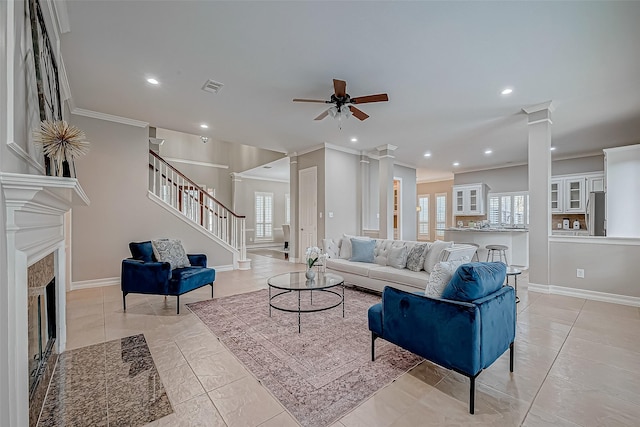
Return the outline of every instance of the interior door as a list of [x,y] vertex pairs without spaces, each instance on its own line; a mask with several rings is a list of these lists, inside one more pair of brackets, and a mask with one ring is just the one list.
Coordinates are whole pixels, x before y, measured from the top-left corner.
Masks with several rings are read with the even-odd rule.
[[299,236],[300,236],[298,248],[299,258],[304,261],[304,257],[306,248],[317,245],[317,167],[312,167],[299,171]]

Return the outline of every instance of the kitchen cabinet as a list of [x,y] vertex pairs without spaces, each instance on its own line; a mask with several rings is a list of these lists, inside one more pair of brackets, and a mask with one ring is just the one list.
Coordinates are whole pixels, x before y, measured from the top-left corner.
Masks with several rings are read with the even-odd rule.
[[552,177],[550,195],[552,213],[556,214],[569,213],[585,213],[586,201],[588,197],[588,193],[592,191],[604,191],[604,173],[598,171],[597,173],[565,175]]
[[484,215],[486,212],[486,199],[488,192],[488,185],[480,183],[479,184],[459,185],[453,185],[453,203],[454,215]]

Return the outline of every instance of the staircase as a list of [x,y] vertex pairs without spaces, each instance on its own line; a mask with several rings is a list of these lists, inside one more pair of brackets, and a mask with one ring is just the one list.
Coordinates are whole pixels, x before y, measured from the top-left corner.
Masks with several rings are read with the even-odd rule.
[[250,269],[250,260],[246,259],[245,229],[246,231],[245,216],[238,215],[226,207],[205,190],[168,163],[153,151],[149,149],[149,192],[158,199],[169,209],[179,212],[181,217],[193,225],[205,231],[213,240],[234,252],[234,264],[241,270]]

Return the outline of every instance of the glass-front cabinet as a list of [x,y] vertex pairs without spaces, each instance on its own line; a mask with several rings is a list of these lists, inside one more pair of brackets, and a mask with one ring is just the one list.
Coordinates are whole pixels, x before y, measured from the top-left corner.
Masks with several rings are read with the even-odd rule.
[[550,196],[551,208],[552,213],[576,213],[580,214],[586,212],[586,202],[589,192],[594,191],[604,191],[604,175],[601,171],[591,173],[553,176],[551,180]]
[[551,179],[551,209],[553,213],[563,213],[563,205],[562,201],[563,190],[562,192],[563,180],[561,179]]
[[468,185],[457,185],[453,187],[454,207],[454,215],[485,215],[485,199],[488,193],[488,187],[484,184],[470,184]]
[[565,205],[564,212],[585,213],[585,188],[586,180],[583,176],[582,178],[565,179]]

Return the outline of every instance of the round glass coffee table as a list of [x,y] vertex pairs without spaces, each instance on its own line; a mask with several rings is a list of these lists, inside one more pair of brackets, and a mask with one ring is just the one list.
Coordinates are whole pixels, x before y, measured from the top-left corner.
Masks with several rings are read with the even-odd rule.
[[[338,274],[318,272],[313,280],[306,279],[304,270],[299,272],[291,272],[278,275],[272,277],[267,280],[269,292],[269,315],[270,317],[272,308],[280,311],[298,313],[298,326],[299,334],[301,331],[301,325],[300,321],[301,313],[306,313],[323,311],[331,309],[342,305],[342,315],[344,318],[344,278]],[[338,297],[336,301],[328,304],[310,308],[301,308],[301,295],[304,291],[309,292],[311,307],[313,304],[313,292],[316,291],[332,294]],[[276,303],[283,298],[281,296],[297,292],[297,306],[286,307]],[[338,292],[333,288],[341,287],[342,291]]]

